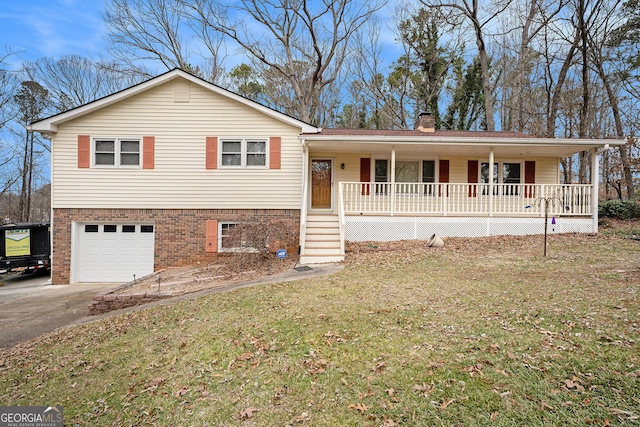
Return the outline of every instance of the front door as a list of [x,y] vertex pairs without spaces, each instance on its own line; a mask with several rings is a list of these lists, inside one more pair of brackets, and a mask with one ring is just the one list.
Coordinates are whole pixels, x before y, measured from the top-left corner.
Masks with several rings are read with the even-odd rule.
[[332,209],[332,159],[311,159],[311,209]]

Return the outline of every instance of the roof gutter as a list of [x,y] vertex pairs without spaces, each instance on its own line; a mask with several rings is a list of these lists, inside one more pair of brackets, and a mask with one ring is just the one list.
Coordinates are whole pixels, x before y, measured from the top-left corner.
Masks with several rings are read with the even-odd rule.
[[419,143],[428,143],[432,145],[471,145],[486,144],[494,146],[506,145],[533,146],[581,145],[598,146],[621,145],[627,143],[623,140],[611,140],[556,138],[506,138],[484,137],[457,137],[435,136],[383,136],[349,135],[345,136],[335,135],[311,135],[307,134],[298,136],[299,139],[305,139],[307,143],[314,142],[344,142],[383,144],[393,143],[399,145],[407,145]]

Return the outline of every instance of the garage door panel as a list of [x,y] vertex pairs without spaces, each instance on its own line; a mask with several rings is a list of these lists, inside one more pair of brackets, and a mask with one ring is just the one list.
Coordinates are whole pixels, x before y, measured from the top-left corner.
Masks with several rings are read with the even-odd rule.
[[[74,278],[75,282],[127,282],[133,280],[134,275],[138,278],[153,272],[154,262],[154,232],[141,233],[141,225],[107,223],[95,223],[89,227],[85,227],[86,224],[79,224],[76,229],[77,233],[74,258],[75,264],[74,270],[75,274]],[[148,230],[153,230],[153,224],[144,224]],[[124,225],[128,231],[134,232],[123,232]]]

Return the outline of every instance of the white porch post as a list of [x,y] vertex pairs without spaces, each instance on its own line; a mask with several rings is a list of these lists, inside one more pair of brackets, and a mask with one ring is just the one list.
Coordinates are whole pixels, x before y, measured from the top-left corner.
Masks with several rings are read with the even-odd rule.
[[592,159],[591,175],[592,187],[592,217],[593,223],[592,225],[594,234],[598,232],[598,212],[599,190],[599,169],[598,152],[596,148],[591,149]]
[[493,208],[494,196],[493,198],[494,192],[493,193],[494,185],[493,181],[494,167],[494,151],[493,147],[490,147],[489,158],[489,189],[488,187],[489,193],[489,216],[492,217],[493,215]]
[[390,211],[390,215],[393,216],[395,211],[395,200],[396,196],[395,183],[396,156],[395,146],[392,146],[391,159],[391,170],[390,174],[391,190],[390,192],[391,196]]
[[306,224],[308,204],[309,174],[309,153],[308,146],[305,140],[301,140],[303,152],[302,155],[302,197],[300,219],[300,234],[299,238],[300,244],[300,253],[304,255],[306,239]]

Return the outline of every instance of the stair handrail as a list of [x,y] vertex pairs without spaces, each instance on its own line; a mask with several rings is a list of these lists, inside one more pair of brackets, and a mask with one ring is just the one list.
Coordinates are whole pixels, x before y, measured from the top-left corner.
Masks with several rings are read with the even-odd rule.
[[345,230],[344,232],[345,224],[344,203],[343,186],[344,182],[339,182],[338,189],[339,187],[339,200],[338,207],[339,225],[340,251],[340,255],[345,255]]

